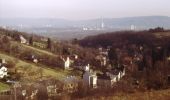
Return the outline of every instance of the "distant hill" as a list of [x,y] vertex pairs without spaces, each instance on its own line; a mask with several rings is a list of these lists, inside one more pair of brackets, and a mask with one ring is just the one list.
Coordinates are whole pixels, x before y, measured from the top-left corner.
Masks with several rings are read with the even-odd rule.
[[89,47],[98,47],[102,46],[103,47],[112,46],[113,44],[119,46],[121,46],[131,44],[135,44],[142,45],[144,44],[150,46],[157,44],[163,44],[170,43],[167,41],[170,41],[170,31],[159,32],[143,31],[119,31],[115,32],[112,32],[100,34],[99,35],[89,36],[83,39],[79,40],[79,44],[82,46]]
[[[17,30],[30,33],[35,33],[41,35],[59,39],[66,40],[76,38],[81,39],[87,36],[94,35],[102,33],[117,31],[122,30],[130,30],[131,28],[131,26],[133,26],[135,30],[146,30],[152,28],[159,27],[157,26],[162,27],[166,29],[170,29],[170,17],[166,16],[143,16],[139,17],[135,17],[117,18],[103,18],[104,27],[105,28],[101,29],[102,20],[101,18],[97,19],[83,20],[78,20],[74,21],[62,19],[39,18],[15,18],[11,19],[5,18],[0,18],[0,26],[7,27]],[[83,28],[88,28],[88,30],[83,30]]]
[[[55,27],[59,28],[70,27],[83,27],[81,26],[90,27],[100,27],[102,20],[102,19],[97,19],[85,20],[73,21],[61,19],[57,19],[43,18],[15,18],[11,19],[7,18],[0,18],[0,25],[12,26],[21,25],[25,26],[40,27],[46,26],[49,27]],[[130,27],[132,25],[136,26],[137,29],[146,29],[159,26],[162,27],[166,28],[170,28],[170,17],[166,16],[143,16],[139,17],[135,17],[117,18],[103,18],[103,23],[104,21],[105,27],[109,27],[122,29],[126,29]]]

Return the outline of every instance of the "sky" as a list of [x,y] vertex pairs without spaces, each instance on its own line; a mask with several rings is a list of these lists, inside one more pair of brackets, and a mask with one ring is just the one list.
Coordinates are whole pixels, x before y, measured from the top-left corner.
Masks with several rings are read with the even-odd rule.
[[170,16],[170,8],[169,3],[170,5],[170,0],[0,0],[0,18],[61,18],[63,19],[74,20],[91,19],[104,17],[105,18],[116,18],[124,17],[145,16]]

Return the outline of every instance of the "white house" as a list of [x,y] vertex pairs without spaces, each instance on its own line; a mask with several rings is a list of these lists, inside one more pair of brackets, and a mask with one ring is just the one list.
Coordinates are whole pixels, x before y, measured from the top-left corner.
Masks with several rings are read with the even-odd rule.
[[0,68],[0,78],[4,78],[4,76],[7,76],[7,68],[3,66]]
[[84,63],[78,62],[80,63],[75,63],[74,66],[74,68],[85,71],[89,71],[90,69],[90,64]]
[[36,59],[33,59],[33,61],[34,63],[38,63],[38,59],[34,58]]
[[107,62],[107,60],[106,56],[100,55],[99,55],[94,58],[98,61],[99,61],[101,66],[106,66]]
[[74,54],[74,59],[78,60],[76,59],[78,59],[78,55]]
[[99,87],[103,87],[108,88],[113,87],[114,83],[119,82],[117,81],[121,81],[120,80],[125,74],[125,70],[123,67],[123,70],[115,70],[108,72],[107,72],[104,74],[99,74],[98,77],[97,84]]
[[27,41],[21,34],[20,36],[20,40],[22,44],[26,44],[27,42]]
[[70,62],[70,58],[68,56],[65,60],[63,57],[64,65],[64,69],[69,69],[71,64]]
[[34,55],[32,55],[31,58],[34,63],[38,63],[38,60],[36,56]]
[[103,60],[101,64],[101,65],[106,66],[107,60],[107,59],[108,58],[104,57],[101,59]]
[[90,65],[89,64],[84,67],[84,71],[90,71]]
[[0,64],[6,64],[6,60],[4,59],[0,59]]
[[86,71],[83,76],[83,79],[84,83],[90,87],[95,88],[97,88],[97,78],[96,73],[95,73],[91,71]]
[[106,73],[108,74],[108,75],[112,77],[113,76],[117,76],[117,80],[119,81],[124,75],[125,77],[125,68],[122,68],[118,70],[114,70]]
[[98,78],[97,83],[98,87],[107,88],[109,88],[113,86],[113,84],[117,82],[118,80],[118,79],[117,75],[108,76],[106,75],[98,75]]

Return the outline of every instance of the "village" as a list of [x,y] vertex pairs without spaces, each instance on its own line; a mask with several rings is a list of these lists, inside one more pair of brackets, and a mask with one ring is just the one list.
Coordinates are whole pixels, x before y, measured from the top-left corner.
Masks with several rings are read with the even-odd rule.
[[[169,64],[169,56],[162,56],[163,50],[162,52],[163,47],[156,45],[155,51],[153,51],[154,55],[153,63],[151,63],[150,57],[148,53],[150,52],[145,45],[140,45],[132,44],[128,47],[124,45],[122,48],[115,46],[108,46],[105,48],[100,46],[94,49],[83,49],[76,44],[74,44],[78,41],[73,41],[73,44],[62,44],[64,46],[59,48],[59,50],[54,47],[57,45],[54,45],[55,42],[49,38],[40,37],[36,36],[36,38],[32,36],[30,38],[26,38],[25,33],[24,35],[20,34],[15,36],[18,36],[17,41],[11,39],[7,39],[12,36],[2,36],[2,41],[7,41],[10,45],[14,45],[11,55],[18,58],[14,60],[8,59],[12,57],[3,58],[0,54],[0,78],[2,83],[8,84],[10,88],[0,91],[1,97],[2,99],[7,98],[17,100],[22,98],[24,100],[35,100],[37,99],[46,100],[49,98],[54,99],[65,96],[79,94],[79,96],[85,96],[89,93],[93,94],[94,91],[99,91],[96,93],[102,93],[101,89],[109,91],[121,90],[127,91],[146,90],[146,88],[141,81],[145,81],[146,77],[146,72],[149,73],[147,69],[160,63],[156,61],[164,60]],[[22,65],[15,68],[14,66],[18,65],[18,62],[22,62],[30,64],[26,66]],[[165,75],[167,78],[166,82],[170,82],[169,73],[168,71]],[[3,55],[8,52],[2,50]],[[50,65],[52,67],[45,68]],[[8,41],[13,41],[12,44]],[[58,51],[56,55],[55,50]],[[47,73],[49,69],[51,72]],[[36,68],[32,67],[36,65]],[[54,75],[51,74],[53,71]],[[61,46],[61,44],[56,46]],[[158,72],[150,71],[156,73]]]
[[[62,95],[62,93],[72,93],[77,91],[78,90],[78,86],[81,81],[88,87],[92,89],[99,88],[112,88],[116,82],[117,82],[122,79],[121,78],[125,76],[125,68],[123,65],[113,69],[110,69],[105,72],[100,73],[92,69],[91,70],[91,65],[89,63],[82,60],[80,60],[78,55],[74,54],[75,55],[67,56],[60,56],[60,58],[62,61],[62,65],[64,70],[74,70],[74,69],[78,70],[82,72],[82,75],[80,76],[71,76],[73,75],[68,76],[62,80],[62,84],[63,85],[59,84],[60,82],[55,81],[57,80],[40,80],[38,83],[30,85],[30,83],[27,87],[27,84],[23,84],[17,81],[10,80],[6,80],[7,83],[9,83],[13,84],[13,88],[15,89],[10,90],[6,91],[2,91],[1,94],[10,94],[10,91],[13,93],[14,92],[22,96],[26,99],[33,99],[35,98],[37,93],[43,90],[38,90],[44,88],[49,96],[54,95]],[[100,63],[100,66],[104,66],[108,65],[108,50],[104,51],[103,52],[102,48],[99,48],[99,55],[97,55],[94,59]],[[0,78],[2,79],[6,77],[9,77],[8,72],[9,68],[5,67],[8,63],[5,61],[9,59],[0,58],[0,62],[1,67],[0,72]],[[25,45],[29,45],[29,44],[25,38],[21,35],[20,38],[20,43]],[[34,55],[32,55],[31,58],[32,62],[36,64],[39,63],[39,59]],[[44,48],[44,46],[39,46],[40,48]],[[26,90],[31,88],[28,87],[32,87],[31,90]],[[32,93],[28,93],[28,91],[32,91]],[[19,96],[15,97],[17,98]],[[26,89],[23,88],[28,88]]]

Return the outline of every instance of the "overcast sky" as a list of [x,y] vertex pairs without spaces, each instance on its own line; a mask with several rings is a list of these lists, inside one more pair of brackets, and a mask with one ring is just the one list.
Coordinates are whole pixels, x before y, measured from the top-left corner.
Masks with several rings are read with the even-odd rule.
[[166,16],[170,16],[170,0],[0,0],[0,17],[11,18],[21,17],[28,18],[60,18],[72,20],[89,19],[105,17],[110,18],[126,17],[139,16],[148,16],[157,15]]

